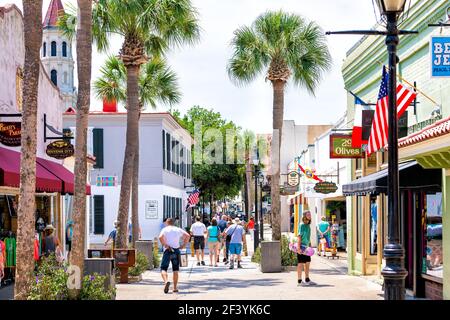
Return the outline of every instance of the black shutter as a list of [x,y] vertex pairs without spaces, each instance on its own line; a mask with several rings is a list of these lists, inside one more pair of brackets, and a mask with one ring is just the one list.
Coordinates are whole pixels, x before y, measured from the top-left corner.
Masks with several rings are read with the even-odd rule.
[[103,129],[99,128],[95,128],[94,130],[93,128],[93,151],[94,155],[96,158],[96,162],[94,166],[94,168],[104,168],[104,160],[103,139]]
[[171,171],[171,137],[169,133],[166,133],[166,169],[170,171]]
[[[173,154],[171,151],[172,156],[172,159],[175,160],[176,158],[176,153],[175,149],[176,151],[175,145],[176,147],[176,141],[172,139],[171,146],[171,150],[172,152],[173,150]],[[175,161],[172,161],[172,168],[171,170],[174,174],[176,171],[176,165]]]
[[163,151],[162,149],[163,155],[163,169],[166,169],[166,151],[165,134],[165,130],[162,130],[162,143]]
[[104,234],[104,195],[94,195],[94,234]]

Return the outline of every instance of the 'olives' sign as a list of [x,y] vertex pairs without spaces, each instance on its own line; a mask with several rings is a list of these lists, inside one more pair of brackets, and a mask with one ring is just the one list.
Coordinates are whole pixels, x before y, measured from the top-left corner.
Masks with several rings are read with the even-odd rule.
[[61,140],[57,140],[48,145],[46,150],[46,154],[51,157],[58,159],[64,159],[73,156],[74,152],[74,147],[69,141]]
[[336,184],[332,182],[320,182],[316,184],[315,183],[314,190],[318,193],[327,194],[336,192],[338,188]]
[[361,148],[352,148],[352,136],[350,135],[338,134],[330,135],[330,159],[349,158],[363,158],[364,154]]

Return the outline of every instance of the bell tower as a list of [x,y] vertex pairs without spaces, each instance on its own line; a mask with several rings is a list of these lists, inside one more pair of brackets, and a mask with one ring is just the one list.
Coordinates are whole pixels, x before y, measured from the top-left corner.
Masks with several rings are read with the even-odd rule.
[[76,99],[77,93],[74,84],[74,62],[72,52],[72,43],[68,38],[64,36],[57,24],[59,16],[65,13],[61,0],[51,0],[43,24],[43,41],[41,49],[41,60],[47,73],[54,85],[59,88],[64,101],[63,112],[70,108],[76,108]]

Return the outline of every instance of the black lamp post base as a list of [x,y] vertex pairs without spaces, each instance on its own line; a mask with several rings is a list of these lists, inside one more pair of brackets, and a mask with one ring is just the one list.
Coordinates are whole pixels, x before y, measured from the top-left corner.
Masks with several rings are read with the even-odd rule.
[[408,273],[404,266],[404,249],[400,244],[396,243],[391,244],[387,244],[384,248],[384,256],[386,260],[386,265],[383,269],[381,273],[384,278],[384,296],[385,300],[405,300],[405,279]]
[[255,223],[253,232],[254,234],[253,238],[254,242],[254,252],[256,252],[256,250],[259,246],[259,227],[258,223]]

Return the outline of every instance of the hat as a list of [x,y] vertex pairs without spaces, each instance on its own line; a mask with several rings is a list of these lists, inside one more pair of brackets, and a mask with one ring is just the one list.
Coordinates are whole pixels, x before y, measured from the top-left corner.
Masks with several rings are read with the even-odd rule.
[[234,220],[235,223],[238,224],[240,223],[240,220],[237,216]]
[[56,230],[56,228],[51,224],[47,225],[44,230],[44,231],[47,230]]

